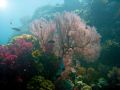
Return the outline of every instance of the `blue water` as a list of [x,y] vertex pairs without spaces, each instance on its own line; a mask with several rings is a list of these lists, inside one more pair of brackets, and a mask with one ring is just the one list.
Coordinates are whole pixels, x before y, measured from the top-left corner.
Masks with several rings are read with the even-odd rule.
[[47,5],[54,5],[59,3],[63,3],[63,0],[51,0],[53,1],[49,0],[6,0],[7,2],[8,3],[6,8],[4,9],[1,8],[0,11],[0,44],[6,44],[10,38],[14,33],[16,33],[15,31],[10,28],[15,27],[20,27],[21,25],[21,18],[26,17],[32,17],[33,14],[35,10],[39,7],[41,7]]

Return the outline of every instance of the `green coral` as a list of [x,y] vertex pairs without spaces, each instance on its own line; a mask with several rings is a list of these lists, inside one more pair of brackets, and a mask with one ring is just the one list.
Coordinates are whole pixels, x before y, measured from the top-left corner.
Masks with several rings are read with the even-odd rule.
[[33,66],[37,72],[37,74],[42,74],[43,70],[44,72],[44,67],[42,63],[36,61],[32,63],[33,65]]
[[112,79],[112,81],[116,82],[114,81],[119,82],[120,82],[120,68],[118,67],[112,67],[111,71],[110,69],[107,75],[109,79]]
[[92,87],[88,85],[86,85],[82,87],[81,90],[92,90]]
[[54,85],[50,80],[46,80],[44,77],[40,76],[35,76],[28,82],[27,86],[27,90],[55,90],[55,86]]
[[105,78],[99,78],[98,81],[97,85],[101,88],[108,85],[108,84]]
[[45,53],[41,55],[38,61],[38,63],[42,63],[44,68],[44,72],[42,73],[44,76],[46,78],[50,80],[54,80],[58,77],[56,76],[60,73],[59,69],[60,71],[61,60],[62,59],[58,57],[53,54],[47,54]]
[[115,41],[116,40],[106,40],[105,44],[103,45],[103,49],[110,49],[112,47],[120,47],[120,43]]

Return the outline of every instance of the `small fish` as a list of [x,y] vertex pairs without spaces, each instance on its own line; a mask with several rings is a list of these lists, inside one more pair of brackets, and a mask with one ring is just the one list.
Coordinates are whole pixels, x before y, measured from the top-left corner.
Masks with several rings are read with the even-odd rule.
[[10,22],[10,25],[12,25],[12,22]]
[[21,31],[21,29],[15,27],[11,28],[16,31]]
[[50,40],[50,41],[47,42],[49,43],[55,43],[55,41],[54,40]]
[[44,28],[41,26],[40,24],[40,28]]

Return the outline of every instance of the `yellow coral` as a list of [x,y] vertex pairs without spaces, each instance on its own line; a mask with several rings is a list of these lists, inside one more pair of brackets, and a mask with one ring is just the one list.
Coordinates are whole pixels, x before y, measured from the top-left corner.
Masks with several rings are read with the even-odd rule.
[[23,35],[13,37],[12,42],[16,41],[16,39],[23,39],[28,40],[34,43],[38,40],[33,36],[28,34],[21,34]]
[[86,85],[82,87],[81,90],[92,90],[92,87],[88,85]]
[[97,72],[93,67],[89,67],[87,70],[87,81],[91,82],[90,83],[95,81],[98,77],[98,73]]
[[85,75],[86,73],[86,68],[84,67],[79,67],[79,69],[77,71],[77,75]]
[[41,56],[41,52],[38,50],[36,50],[32,52],[32,56],[35,58],[39,58],[37,57]]
[[87,70],[88,75],[89,74],[91,74],[95,73],[95,69],[91,67],[90,66]]

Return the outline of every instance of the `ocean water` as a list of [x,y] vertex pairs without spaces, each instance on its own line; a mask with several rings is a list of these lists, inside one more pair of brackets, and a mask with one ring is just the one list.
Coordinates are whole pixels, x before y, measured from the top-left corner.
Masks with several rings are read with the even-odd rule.
[[119,90],[120,88],[120,0],[0,0],[0,90],[9,90],[7,89],[16,90]]
[[[21,19],[25,17],[32,17],[32,16],[37,8],[47,5],[56,5],[58,2],[58,4],[61,3],[59,4],[63,3],[63,0],[59,1],[60,0],[55,0],[51,2],[50,0],[30,0],[32,1],[26,0],[21,1],[17,0],[1,0],[0,3],[1,3],[0,8],[1,6],[0,11],[0,27],[1,29],[0,38],[2,38],[2,40],[0,40],[0,44],[6,44],[8,41],[10,37],[14,32],[16,33],[15,31],[10,28],[14,27],[18,27],[18,29],[21,25]],[[4,8],[3,4],[4,5],[4,1],[7,5],[6,4]]]

